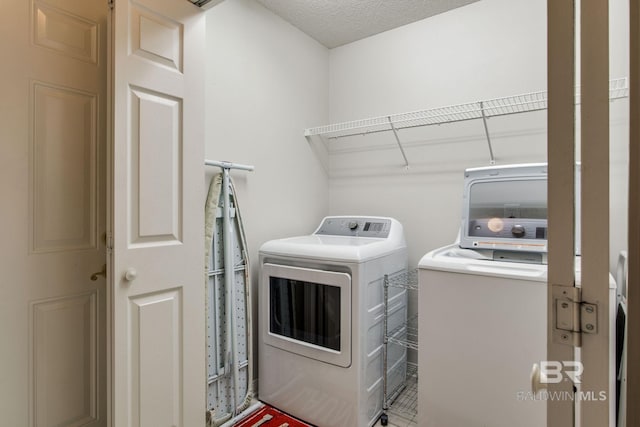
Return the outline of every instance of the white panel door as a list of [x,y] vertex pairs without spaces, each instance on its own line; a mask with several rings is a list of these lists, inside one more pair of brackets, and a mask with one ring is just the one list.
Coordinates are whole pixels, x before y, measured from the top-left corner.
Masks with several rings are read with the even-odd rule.
[[201,10],[184,0],[116,0],[113,19],[114,105],[114,122],[112,172],[112,209],[113,253],[111,270],[113,274],[112,311],[112,394],[114,425],[118,427],[135,426],[197,426],[205,424],[205,393],[204,218],[204,170],[203,112],[204,66],[204,18]]
[[104,236],[106,222],[105,187],[106,160],[107,4],[103,1],[69,0],[3,0],[0,17],[0,51],[4,54],[0,71],[0,221],[3,233],[0,242],[0,405],[0,426],[107,426],[106,329],[106,282],[104,276],[90,277],[107,263]]

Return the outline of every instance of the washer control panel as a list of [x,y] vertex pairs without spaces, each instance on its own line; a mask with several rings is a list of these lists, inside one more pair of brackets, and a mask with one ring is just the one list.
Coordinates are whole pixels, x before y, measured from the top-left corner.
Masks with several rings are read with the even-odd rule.
[[389,236],[392,221],[386,218],[364,217],[329,217],[324,219],[318,230],[314,234],[319,235],[352,236],[363,237],[386,238]]
[[494,217],[492,218],[479,218],[470,220],[468,228],[468,236],[475,237],[514,238],[519,239],[523,238],[530,239],[547,239],[547,219],[531,219],[509,218],[502,218]]

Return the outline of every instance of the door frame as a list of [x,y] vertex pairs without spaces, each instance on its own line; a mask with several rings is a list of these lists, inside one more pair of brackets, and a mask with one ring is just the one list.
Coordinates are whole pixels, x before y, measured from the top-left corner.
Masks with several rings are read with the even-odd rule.
[[[561,361],[574,360],[574,349],[570,345],[555,343],[553,325],[555,321],[553,310],[554,299],[553,286],[557,285],[572,288],[575,284],[575,180],[574,176],[575,162],[575,88],[575,13],[573,0],[547,0],[548,26],[547,48],[548,62],[547,68],[548,78],[548,229],[547,347],[547,361]],[[570,400],[547,400],[547,427],[574,427],[574,405]],[[555,384],[548,384],[549,393],[572,393],[573,387],[568,381]]]
[[[640,116],[640,2],[636,0],[630,0],[630,59],[629,96],[630,100],[629,125],[629,146],[628,239],[628,268],[627,291],[627,360],[632,361],[640,360],[640,320],[640,201],[637,196],[640,192],[640,123],[632,118]],[[628,363],[627,368],[627,402],[638,402],[640,398],[640,367],[638,363]],[[640,406],[632,404],[626,404],[626,425],[631,426],[640,425]]]
[[106,362],[107,378],[107,426],[112,427],[114,418],[113,409],[113,320],[112,312],[113,308],[113,291],[114,281],[113,258],[113,158],[114,140],[113,136],[114,124],[114,90],[113,86],[114,72],[114,41],[113,20],[114,8],[114,0],[107,0],[109,9],[107,17],[107,98],[106,102],[107,106],[106,117],[107,124],[106,135],[106,230],[106,248],[107,252],[106,261],[107,268],[106,283],[106,346],[107,358]]
[[[610,424],[613,415],[609,404],[615,396],[615,389],[610,389],[610,352],[609,305],[609,98],[608,1],[588,0],[554,0],[547,1],[548,15],[548,150],[549,172],[548,189],[549,225],[548,314],[547,357],[549,361],[561,362],[579,360],[584,368],[579,382],[574,382],[581,394],[574,395],[574,383],[569,381],[549,385],[549,392],[560,392],[575,399],[547,399],[548,427],[567,427],[576,424],[583,427],[599,427]],[[575,226],[574,212],[575,202],[574,166],[576,158],[575,123],[576,39],[579,39],[580,61],[579,66],[581,176],[580,196],[581,242],[581,266],[580,290],[576,289],[574,258]],[[566,332],[555,330],[557,294],[561,290],[575,308],[574,314],[578,316],[584,301],[597,307],[596,334]],[[581,398],[583,392],[599,394],[603,390],[607,393],[605,401],[598,399],[590,400]],[[579,3],[580,34],[576,34],[576,7]],[[578,356],[570,343],[572,335],[577,336]],[[580,321],[573,325],[580,329]]]

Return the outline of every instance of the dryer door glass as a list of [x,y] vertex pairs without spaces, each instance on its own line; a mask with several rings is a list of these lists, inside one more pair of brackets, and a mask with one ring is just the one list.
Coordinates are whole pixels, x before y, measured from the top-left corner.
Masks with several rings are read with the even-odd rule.
[[270,332],[276,334],[334,350],[340,351],[341,318],[340,307],[340,288],[335,286],[276,277],[270,277]]
[[266,345],[279,348],[288,352],[343,367],[351,366],[351,277],[348,273],[265,263],[261,270],[260,288],[261,324],[261,338]]

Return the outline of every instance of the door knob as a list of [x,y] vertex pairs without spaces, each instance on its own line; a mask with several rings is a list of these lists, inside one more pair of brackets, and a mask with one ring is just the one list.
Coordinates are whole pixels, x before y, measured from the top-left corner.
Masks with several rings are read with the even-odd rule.
[[542,390],[547,388],[548,381],[546,374],[542,372],[539,364],[534,362],[532,369],[530,377],[531,381],[531,389],[534,395],[536,395]]
[[128,268],[125,273],[124,275],[124,279],[129,282],[130,282],[136,279],[137,275],[137,271],[133,268]]
[[101,276],[106,278],[107,268],[106,264],[104,264],[101,271],[94,273],[90,276],[90,280],[92,281],[96,281],[98,278],[98,276]]

